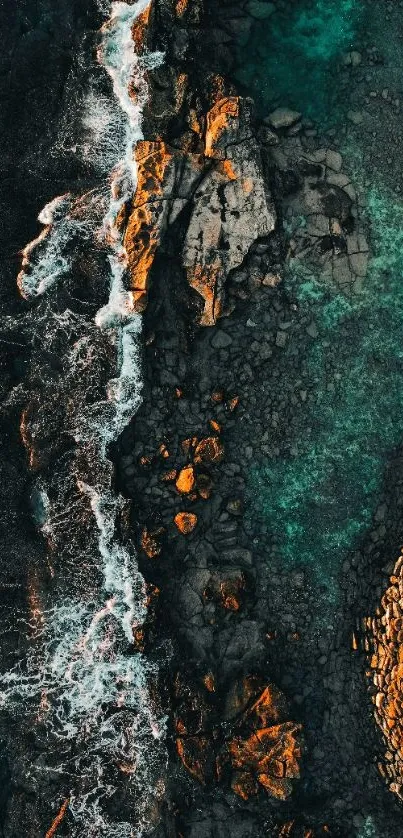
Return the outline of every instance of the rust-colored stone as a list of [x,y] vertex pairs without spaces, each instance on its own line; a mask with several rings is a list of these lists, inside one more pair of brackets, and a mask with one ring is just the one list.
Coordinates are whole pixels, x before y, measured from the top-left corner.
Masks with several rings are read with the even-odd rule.
[[176,487],[179,493],[184,494],[188,494],[192,492],[196,484],[195,474],[193,465],[189,465],[180,470],[176,483]]
[[189,0],[176,0],[175,11],[176,16],[179,17],[183,17],[188,8],[189,2]]
[[214,403],[219,403],[223,402],[224,398],[224,394],[221,390],[217,390],[212,393],[211,397],[211,401]]
[[177,528],[182,534],[186,535],[191,533],[195,528],[197,524],[198,519],[196,514],[187,512],[180,512],[174,517],[174,522]]
[[145,42],[145,34],[148,27],[151,8],[151,0],[146,9],[137,17],[132,27],[132,37],[135,47],[136,54],[141,54],[143,50]]
[[204,676],[203,681],[206,688],[209,692],[215,692],[215,680],[214,675],[210,672]]
[[291,794],[292,788],[290,780],[299,777],[299,762],[301,755],[301,750],[298,740],[300,726],[291,722],[288,722],[266,728],[256,730],[247,738],[235,737],[229,744],[229,751],[233,768],[237,771],[238,794],[248,798],[251,778],[259,783],[275,797],[285,800]]
[[209,673],[202,681],[209,694],[209,705],[198,688],[193,692],[178,682],[179,696],[183,691],[184,700],[183,709],[177,716],[177,730],[180,735],[178,749],[179,755],[187,770],[202,783],[215,774],[218,783],[230,772],[232,790],[245,800],[262,788],[271,795],[280,799],[286,799],[291,793],[293,780],[299,777],[299,762],[301,754],[301,744],[300,725],[283,719],[287,714],[287,705],[281,692],[271,684],[263,688],[259,678],[247,677],[233,684],[224,707],[224,744],[222,744],[222,734],[214,726],[215,721],[214,702],[221,700]]
[[176,480],[178,474],[176,469],[172,469],[162,475],[161,480],[164,482],[172,482]]
[[70,802],[70,798],[66,798],[59,810],[51,826],[47,832],[45,838],[51,838],[55,835],[58,828],[64,819]]
[[374,717],[383,734],[386,748],[383,764],[379,763],[380,772],[385,779],[391,791],[403,801],[403,707],[402,698],[403,676],[403,634],[401,630],[403,618],[403,551],[394,568],[389,585],[381,599],[380,607],[376,609],[375,616],[364,621],[364,627],[367,633],[364,645],[368,653],[370,668],[368,676],[372,681],[375,688],[372,695],[374,706]]
[[224,448],[219,437],[212,436],[204,439],[199,442],[195,450],[194,457],[194,462],[198,464],[217,464],[224,458]]
[[215,420],[210,419],[209,422],[211,429],[216,433],[221,433],[221,425]]
[[162,548],[160,539],[164,532],[164,528],[158,528],[151,532],[145,527],[142,532],[141,539],[141,547],[149,558],[156,558],[161,554]]
[[227,134],[231,135],[234,130],[234,120],[238,120],[239,116],[239,98],[235,96],[219,99],[209,112],[207,116],[207,125],[205,147],[205,156],[222,160],[226,160],[224,151],[225,145],[225,138]]
[[139,458],[139,465],[144,468],[146,468],[150,466],[152,462],[152,458],[149,456],[144,456],[144,455]]
[[128,266],[131,276],[131,287],[133,294],[133,306],[136,311],[139,305],[143,311],[146,304],[149,276],[159,241],[163,210],[162,200],[166,175],[172,162],[172,154],[163,142],[140,141],[136,147],[136,157],[138,169],[138,183],[124,238],[124,244],[127,256]]

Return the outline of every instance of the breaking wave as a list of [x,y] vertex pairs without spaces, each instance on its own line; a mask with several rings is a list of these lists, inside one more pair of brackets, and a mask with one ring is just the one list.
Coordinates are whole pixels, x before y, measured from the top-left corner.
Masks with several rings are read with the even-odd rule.
[[[30,323],[50,359],[48,368],[39,368],[42,392],[35,394],[36,368],[31,374],[31,402],[23,413],[21,432],[33,467],[38,473],[35,495],[37,525],[48,542],[50,586],[43,586],[37,572],[31,575],[27,657],[0,680],[0,698],[3,708],[36,715],[36,722],[45,726],[50,743],[74,743],[74,749],[64,749],[59,771],[69,785],[66,791],[75,836],[118,838],[142,835],[149,828],[150,808],[162,790],[164,720],[152,694],[156,668],[135,646],[135,632],[144,622],[147,611],[147,591],[131,545],[123,542],[119,524],[125,501],[112,493],[113,468],[107,452],[137,410],[141,400],[141,317],[134,312],[127,276],[126,257],[118,222],[120,212],[136,190],[137,176],[133,147],[141,137],[141,115],[147,96],[146,71],[163,60],[159,53],[136,55],[132,35],[133,22],[149,6],[148,0],[141,0],[133,5],[123,2],[103,3],[110,16],[101,29],[98,61],[112,81],[114,100],[88,94],[80,155],[95,154],[97,167],[109,166],[99,187],[83,196],[61,195],[45,206],[38,218],[45,228],[24,250],[18,286],[23,297],[36,304]],[[108,301],[101,299],[106,277],[94,278],[94,299],[77,289],[77,277],[88,259],[109,269]],[[122,820],[110,805],[123,781],[129,815]]]

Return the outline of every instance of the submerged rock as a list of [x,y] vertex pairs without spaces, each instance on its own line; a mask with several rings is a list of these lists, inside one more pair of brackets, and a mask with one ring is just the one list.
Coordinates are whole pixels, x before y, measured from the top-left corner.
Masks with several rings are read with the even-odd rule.
[[283,107],[279,107],[272,112],[267,118],[267,123],[276,130],[286,129],[293,126],[300,121],[302,114],[296,111]]

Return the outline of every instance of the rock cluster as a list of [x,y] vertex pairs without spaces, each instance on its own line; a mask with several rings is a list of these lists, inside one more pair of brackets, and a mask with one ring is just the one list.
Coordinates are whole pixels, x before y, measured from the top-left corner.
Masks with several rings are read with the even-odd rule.
[[292,780],[299,778],[299,765],[301,754],[301,726],[286,720],[288,716],[287,702],[281,692],[272,685],[264,685],[261,679],[254,677],[245,677],[233,683],[225,695],[216,694],[215,677],[209,672],[205,677],[203,687],[193,690],[184,685],[178,677],[176,683],[176,700],[180,703],[175,715],[175,725],[177,733],[176,745],[181,761],[189,773],[203,784],[209,781],[220,782],[224,774],[229,774],[232,790],[245,800],[262,788],[274,797],[284,801],[292,792]]
[[401,555],[394,568],[390,583],[383,596],[374,616],[365,621],[371,654],[369,675],[375,687],[373,698],[375,719],[381,730],[387,747],[384,758],[377,764],[391,791],[403,801],[403,705],[402,700],[403,678],[403,555]]
[[[329,283],[346,295],[360,293],[367,273],[369,250],[366,235],[362,201],[348,174],[343,171],[343,162],[341,154],[333,148],[309,148],[304,140],[302,126],[297,124],[280,131],[269,141],[274,144],[269,154],[276,170],[276,177],[279,188],[288,244],[287,260],[294,270],[307,263],[325,283]],[[263,127],[261,137],[267,142]]]

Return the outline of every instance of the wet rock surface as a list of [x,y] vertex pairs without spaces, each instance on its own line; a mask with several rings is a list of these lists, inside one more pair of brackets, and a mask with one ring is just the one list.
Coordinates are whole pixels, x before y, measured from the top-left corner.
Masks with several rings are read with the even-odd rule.
[[[314,585],[308,569],[297,563],[292,569],[282,562],[268,521],[257,520],[248,500],[249,471],[260,457],[293,456],[294,439],[304,405],[313,399],[314,383],[304,376],[302,361],[312,343],[322,339],[316,322],[300,313],[298,302],[281,281],[291,265],[313,265],[325,284],[338,287],[347,297],[360,293],[367,271],[369,241],[360,195],[333,137],[323,136],[284,103],[259,120],[250,101],[229,83],[238,38],[246,39],[255,21],[268,21],[276,8],[273,3],[176,3],[159,0],[133,36],[167,52],[164,68],[150,71],[150,100],[144,123],[145,141],[138,144],[139,189],[123,220],[134,301],[144,313],[143,403],[113,452],[117,486],[131,502],[131,512],[121,522],[126,538],[135,542],[149,593],[149,617],[137,636],[138,648],[148,654],[159,640],[166,652],[159,688],[168,716],[169,763],[165,778],[166,793],[155,835],[206,838],[213,836],[304,835],[362,836],[371,818],[385,838],[399,835],[402,812],[377,771],[383,745],[376,733],[365,678],[367,655],[363,618],[371,615],[388,585],[389,561],[399,552],[401,533],[401,461],[396,455],[368,537],[339,572],[341,596],[335,606]],[[81,30],[94,30],[99,20],[93,8],[74,11],[66,3],[66,13],[59,7],[57,26],[63,21],[63,47],[51,48],[51,132],[43,138],[40,113],[49,88],[39,73],[26,113],[21,113],[16,148],[5,138],[11,166],[36,172],[34,177],[11,179],[27,225],[10,212],[9,181],[4,185],[8,276],[13,283],[17,272],[15,253],[31,236],[33,216],[48,198],[94,173],[48,164],[48,152],[60,130],[57,101],[62,89],[67,98],[76,92],[81,72],[70,60]],[[18,442],[17,415],[7,416],[2,489],[9,512],[4,528],[8,556],[2,569],[9,610],[24,608],[31,552],[43,549],[31,524],[26,460]],[[22,738],[0,765],[6,791],[2,803],[4,836],[20,836],[22,811],[25,835],[42,835],[43,819],[26,776],[31,755]],[[15,8],[11,42],[29,64],[23,79],[11,77],[11,46],[6,71],[8,104],[13,114],[40,45],[53,41],[52,14],[45,4],[34,21]],[[372,628],[397,646],[400,615],[393,612],[398,573]],[[24,374],[25,348],[14,344],[12,364],[3,362],[12,382]],[[349,120],[355,131],[367,120],[358,89],[353,92]],[[399,673],[392,668],[390,685],[373,694],[378,712],[387,705],[389,693],[399,689]],[[400,784],[399,737],[392,741],[394,767],[389,779]],[[361,53],[349,51],[343,72],[350,75],[361,66]],[[17,642],[12,632],[5,640],[3,656],[15,661]],[[70,828],[62,804],[54,822],[60,836]],[[374,51],[362,52],[375,74],[381,66]],[[381,105],[398,111],[389,92]],[[11,802],[8,793],[11,758],[13,780]],[[53,387],[52,358],[46,386]],[[269,688],[277,700],[261,700]],[[373,140],[373,153],[381,154],[381,144]],[[10,502],[8,486],[12,485],[16,501]],[[35,742],[38,760],[43,744]]]

